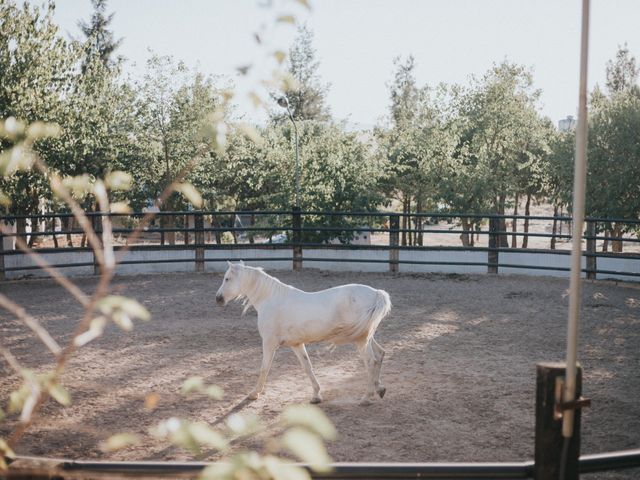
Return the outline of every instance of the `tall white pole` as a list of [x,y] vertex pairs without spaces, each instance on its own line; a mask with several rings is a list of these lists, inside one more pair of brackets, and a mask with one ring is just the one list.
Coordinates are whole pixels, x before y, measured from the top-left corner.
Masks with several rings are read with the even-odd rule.
[[[579,99],[578,118],[576,132],[576,144],[574,168],[573,217],[569,307],[566,361],[566,374],[564,396],[564,402],[575,401],[577,366],[577,353],[579,318],[581,295],[581,275],[582,235],[584,223],[586,179],[586,156],[588,123],[587,118],[587,76],[589,21],[590,0],[582,0],[582,18],[580,68]],[[564,412],[562,433],[565,438],[570,438],[573,432],[574,416],[574,410],[568,410]]]

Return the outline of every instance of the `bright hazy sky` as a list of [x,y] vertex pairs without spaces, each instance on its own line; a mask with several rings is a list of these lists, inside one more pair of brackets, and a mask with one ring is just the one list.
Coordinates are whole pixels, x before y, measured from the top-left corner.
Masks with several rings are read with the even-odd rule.
[[[128,58],[127,70],[134,76],[139,75],[151,49],[157,54],[169,54],[204,73],[226,76],[238,85],[238,113],[254,120],[261,118],[247,98],[248,86],[269,75],[272,67],[265,59],[275,49],[287,50],[296,30],[285,24],[270,29],[268,44],[259,49],[252,35],[264,25],[274,25],[273,19],[280,14],[293,13],[313,30],[322,80],[330,84],[328,102],[334,117],[364,127],[371,127],[386,113],[389,105],[388,84],[393,75],[393,57],[413,54],[417,64],[416,76],[419,84],[467,83],[470,74],[481,75],[495,62],[507,59],[533,68],[536,87],[542,89],[542,112],[555,122],[576,111],[577,97],[580,18],[581,0],[311,0],[312,10],[308,12],[293,1],[276,1],[267,9],[268,0],[110,0],[108,10],[116,13],[112,26],[117,37],[125,38],[118,53]],[[604,83],[606,61],[614,56],[618,45],[626,42],[634,55],[640,58],[640,0],[592,0],[590,48],[589,84]],[[90,0],[57,0],[56,20],[64,31],[78,36],[77,19],[89,19],[91,12]],[[258,65],[248,79],[238,78],[236,67],[253,62]]]

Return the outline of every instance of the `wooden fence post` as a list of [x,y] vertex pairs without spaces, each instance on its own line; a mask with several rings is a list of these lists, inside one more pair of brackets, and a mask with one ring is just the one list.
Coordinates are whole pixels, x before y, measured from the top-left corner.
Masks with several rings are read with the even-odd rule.
[[488,274],[498,274],[499,252],[499,234],[495,233],[500,230],[500,219],[495,217],[490,217],[489,219],[488,260]]
[[[204,218],[202,213],[196,213],[193,215],[194,221],[194,225],[195,263],[195,268],[196,272],[204,272],[204,243],[205,245],[204,236]],[[187,223],[188,225],[188,218]]]
[[293,207],[292,210],[293,243],[293,270],[298,271],[302,269],[302,261],[303,257],[302,246],[301,215],[299,207]]
[[[578,471],[580,444],[580,408],[575,408],[573,436],[569,439],[565,439],[562,435],[562,426],[561,407],[566,367],[564,363],[549,363],[537,364],[536,414],[535,435],[535,457],[534,480],[575,480],[579,478]],[[576,398],[580,398],[582,387],[582,368],[578,366],[577,373]],[[564,467],[564,477],[560,477]]]
[[597,262],[596,251],[596,242],[595,238],[596,232],[596,222],[589,220],[588,219],[586,223],[587,227],[586,232],[587,237],[586,244],[586,254],[587,252],[586,261],[586,275],[587,279],[596,279]]
[[399,242],[399,238],[400,220],[398,214],[392,214],[389,218],[389,271],[396,274],[399,270],[399,252],[398,248]]

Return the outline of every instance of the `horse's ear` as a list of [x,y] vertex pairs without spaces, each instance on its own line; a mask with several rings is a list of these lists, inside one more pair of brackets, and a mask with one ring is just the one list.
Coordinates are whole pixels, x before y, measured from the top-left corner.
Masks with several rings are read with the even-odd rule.
[[228,268],[232,268],[233,266],[233,264],[229,261],[227,261],[228,267]]
[[244,266],[244,263],[242,259],[239,261],[239,264],[242,266]]

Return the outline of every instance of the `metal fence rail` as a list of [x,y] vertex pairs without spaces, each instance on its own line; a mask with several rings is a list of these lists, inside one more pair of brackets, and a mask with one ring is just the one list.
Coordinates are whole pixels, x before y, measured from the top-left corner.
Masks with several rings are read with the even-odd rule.
[[[154,224],[144,229],[145,243],[125,246],[130,251],[191,251],[195,254],[190,258],[124,259],[121,265],[195,263],[196,270],[204,270],[204,264],[227,261],[229,250],[267,250],[288,251],[292,254],[260,258],[266,262],[292,262],[294,270],[304,263],[314,264],[328,259],[313,253],[320,250],[371,251],[380,250],[388,252],[388,259],[332,257],[330,261],[377,264],[388,263],[390,272],[398,272],[402,265],[486,267],[488,273],[517,270],[566,272],[569,268],[561,264],[541,265],[510,261],[504,254],[519,253],[567,256],[568,250],[556,248],[559,243],[570,238],[568,225],[561,231],[556,231],[555,225],[569,224],[572,217],[426,212],[422,213],[301,211],[295,209],[288,211],[219,211],[157,212]],[[26,255],[22,250],[15,248],[16,238],[27,242],[41,254],[88,252],[93,251],[81,242],[82,230],[73,225],[72,214],[64,212],[35,215],[17,215],[0,217],[4,232],[0,238],[0,279],[10,272],[31,272],[39,267],[15,262],[6,266],[6,258]],[[640,260],[640,219],[586,218],[587,228],[582,239],[586,240],[584,272],[588,278],[597,278],[598,274],[619,276],[631,279],[640,278],[640,269],[615,270],[597,265],[609,259]],[[100,232],[102,216],[109,216],[114,223],[113,234],[120,242],[125,242],[145,213],[141,212],[127,214],[117,213],[86,212],[96,231]],[[543,222],[554,222],[553,232],[508,230],[505,222],[515,220],[539,225]],[[90,261],[51,261],[58,268],[97,267],[94,259]],[[452,259],[453,252],[484,252],[487,261]],[[442,252],[438,259],[408,258],[400,252]],[[597,251],[598,242],[627,247],[631,252]],[[376,236],[377,244],[367,244],[355,241],[357,236]],[[615,224],[618,232],[626,232],[617,237],[605,234]],[[205,257],[204,251],[220,251],[215,257]],[[541,238],[549,241],[549,246],[540,245]],[[464,229],[463,219],[473,227]],[[516,247],[513,239],[518,239],[520,245]],[[538,243],[529,248],[528,241]],[[527,247],[521,247],[526,238]]]

